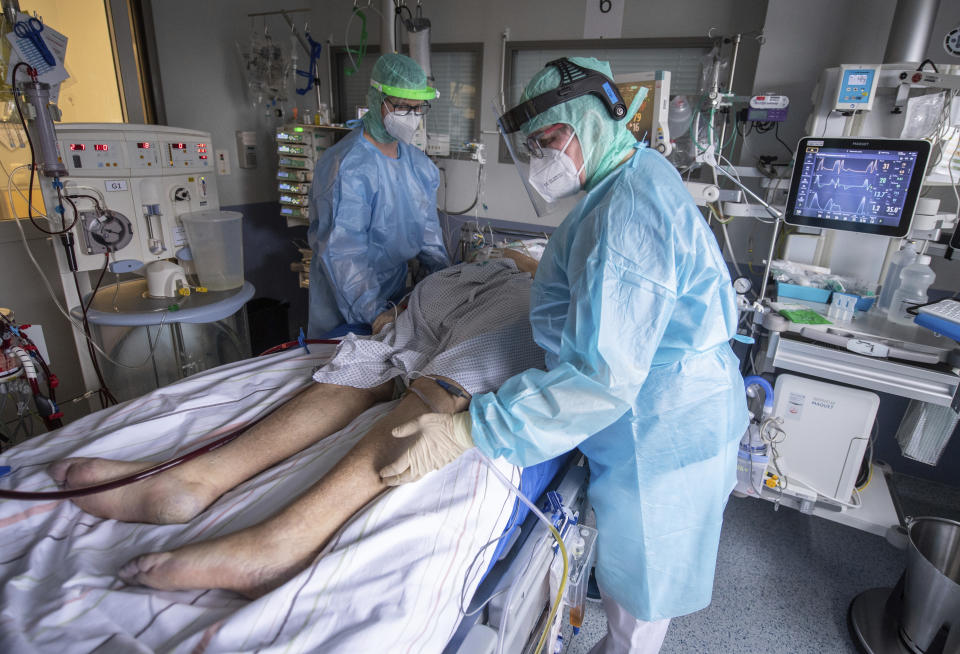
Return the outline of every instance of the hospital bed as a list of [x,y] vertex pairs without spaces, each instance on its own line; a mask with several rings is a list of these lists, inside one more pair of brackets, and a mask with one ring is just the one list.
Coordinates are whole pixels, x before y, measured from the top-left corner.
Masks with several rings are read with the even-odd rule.
[[[252,601],[221,590],[166,592],[123,584],[114,573],[132,557],[230,533],[265,520],[333,466],[394,403],[384,403],[364,412],[344,429],[235,488],[186,525],[141,525],[94,518],[67,501],[0,501],[0,651],[7,652],[298,652],[493,652],[504,615],[509,615],[504,652],[525,651],[523,643],[536,643],[549,602],[544,579],[553,552],[543,534],[528,521],[518,528],[516,501],[473,452],[417,482],[390,490],[363,508],[336,535],[307,569],[273,592]],[[219,367],[99,412],[5,452],[0,462],[13,468],[1,486],[31,492],[57,489],[45,471],[46,463],[71,456],[97,456],[125,460],[163,461],[253,422],[285,402],[310,382],[310,373],[330,356],[334,346],[311,345],[309,353],[299,349]],[[582,503],[586,471],[567,462],[547,463],[534,478],[499,460],[496,467],[534,496],[549,483],[561,485],[561,494]],[[497,597],[476,614],[461,621],[461,605],[479,606],[490,594]],[[519,581],[525,585],[522,593],[501,592]]]

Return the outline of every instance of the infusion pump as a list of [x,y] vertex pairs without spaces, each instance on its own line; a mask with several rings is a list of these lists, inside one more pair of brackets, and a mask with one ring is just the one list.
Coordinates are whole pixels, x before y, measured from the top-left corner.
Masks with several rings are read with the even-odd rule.
[[[77,124],[56,125],[58,154],[69,174],[62,178],[63,193],[77,209],[77,222],[73,229],[77,264],[80,271],[96,270],[104,267],[104,254],[110,254],[111,269],[117,272],[128,272],[154,261],[176,257],[185,258],[186,237],[177,217],[183,214],[208,209],[219,209],[210,133],[153,125],[109,124]],[[55,188],[45,180],[41,187],[49,216],[59,202]],[[55,248],[61,272],[68,272],[66,259],[60,248]],[[71,205],[64,199],[65,220],[69,225],[74,215]]]

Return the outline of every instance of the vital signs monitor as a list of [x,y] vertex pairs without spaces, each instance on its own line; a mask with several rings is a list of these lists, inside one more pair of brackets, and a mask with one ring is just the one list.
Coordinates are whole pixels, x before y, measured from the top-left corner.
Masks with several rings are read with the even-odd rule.
[[818,138],[806,137],[799,142],[784,219],[789,224],[852,231],[902,238],[909,233],[911,221],[923,179],[931,146],[927,141],[859,138]]

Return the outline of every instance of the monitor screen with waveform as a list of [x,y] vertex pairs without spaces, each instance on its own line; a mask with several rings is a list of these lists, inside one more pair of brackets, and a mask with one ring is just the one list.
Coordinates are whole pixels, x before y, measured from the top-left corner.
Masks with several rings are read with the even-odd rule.
[[908,233],[929,153],[929,142],[917,140],[842,138],[819,139],[805,138],[799,144],[787,206],[786,223],[903,237]]

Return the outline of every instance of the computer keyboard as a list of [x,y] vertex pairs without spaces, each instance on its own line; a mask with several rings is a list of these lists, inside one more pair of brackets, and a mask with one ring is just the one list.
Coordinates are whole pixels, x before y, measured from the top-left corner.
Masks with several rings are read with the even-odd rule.
[[946,299],[936,303],[917,308],[918,314],[927,314],[941,319],[960,324],[960,301],[950,299]]
[[918,308],[915,323],[938,333],[949,337],[960,342],[960,300],[947,299],[936,303],[924,306]]

